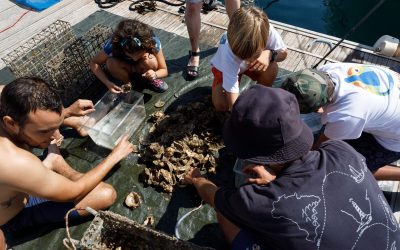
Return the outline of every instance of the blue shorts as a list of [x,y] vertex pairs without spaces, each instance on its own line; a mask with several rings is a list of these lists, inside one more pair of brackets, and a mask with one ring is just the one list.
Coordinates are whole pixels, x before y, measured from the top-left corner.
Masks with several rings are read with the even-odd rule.
[[391,151],[385,148],[378,143],[374,136],[368,133],[363,132],[361,136],[357,139],[351,140],[344,140],[349,144],[357,151],[361,154],[366,158],[366,163],[371,172],[375,172],[379,168],[392,163],[400,159],[400,152]]
[[[5,224],[0,227],[4,233],[6,238],[10,235],[19,231],[27,229],[38,226],[57,223],[65,221],[64,217],[69,210],[75,207],[75,204],[72,202],[57,202],[51,201],[41,198],[33,197],[29,197],[29,200],[24,209],[13,218]],[[81,217],[76,210],[69,213],[69,220],[73,220],[77,219]]]
[[232,242],[231,250],[243,250],[247,249],[252,250],[265,250],[264,244],[262,240],[256,237],[248,231],[241,229]]

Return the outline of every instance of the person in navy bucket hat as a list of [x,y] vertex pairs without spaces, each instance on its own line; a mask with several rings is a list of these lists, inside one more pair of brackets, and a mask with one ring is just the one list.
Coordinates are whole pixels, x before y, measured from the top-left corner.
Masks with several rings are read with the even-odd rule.
[[232,112],[223,129],[223,135],[226,146],[238,157],[248,163],[242,171],[253,176],[247,179],[247,183],[239,187],[218,187],[212,182],[202,176],[198,168],[191,168],[185,176],[185,181],[195,187],[201,198],[216,210],[218,222],[232,249],[379,249],[391,242],[391,247],[397,247],[400,241],[400,231],[392,212],[370,171],[366,167],[365,158],[345,142],[332,140],[326,142],[316,151],[311,150],[313,136],[311,131],[300,118],[299,106],[294,95],[284,90],[271,88],[260,85],[254,85],[240,95],[233,107]]
[[252,163],[261,164],[282,164],[296,159],[304,155],[311,149],[313,142],[313,135],[311,130],[300,118],[299,108],[295,95],[281,89],[273,89],[260,85],[255,85],[242,94],[233,108],[231,116],[224,126],[223,134],[225,145],[240,158]]

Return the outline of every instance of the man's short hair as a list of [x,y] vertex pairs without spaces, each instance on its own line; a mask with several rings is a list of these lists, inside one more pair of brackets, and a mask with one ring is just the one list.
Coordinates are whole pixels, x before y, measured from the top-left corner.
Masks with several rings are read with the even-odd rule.
[[0,103],[0,116],[1,120],[5,116],[9,116],[21,126],[23,126],[29,113],[38,110],[47,110],[56,112],[61,115],[63,105],[60,97],[43,79],[36,77],[23,77],[17,79],[5,86],[1,94]]
[[233,53],[241,59],[244,60],[248,59],[254,56],[260,49],[264,49],[266,45],[269,34],[269,21],[267,16],[261,9],[254,7],[242,7],[235,11],[229,22],[227,33],[228,42],[231,48]]

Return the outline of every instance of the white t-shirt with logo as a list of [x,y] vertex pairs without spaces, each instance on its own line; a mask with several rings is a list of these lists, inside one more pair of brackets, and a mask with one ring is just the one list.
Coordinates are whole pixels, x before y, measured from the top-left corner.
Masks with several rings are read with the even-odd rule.
[[[223,81],[222,86],[225,91],[232,93],[239,93],[239,79],[238,75],[242,73],[248,69],[248,65],[245,60],[241,59],[234,54],[231,49],[227,39],[227,33],[225,32],[222,36],[220,40],[219,46],[217,52],[211,60],[211,64],[217,69],[222,72],[223,77]],[[286,47],[281,37],[270,23],[269,35],[265,49],[280,51],[286,49]]]
[[377,66],[351,63],[333,63],[319,67],[320,70],[329,74],[336,86],[332,102],[326,106],[321,118],[322,123],[326,125],[324,133],[329,139],[355,139],[360,137],[363,131],[372,134],[383,147],[391,151],[400,152],[400,74],[385,68]]

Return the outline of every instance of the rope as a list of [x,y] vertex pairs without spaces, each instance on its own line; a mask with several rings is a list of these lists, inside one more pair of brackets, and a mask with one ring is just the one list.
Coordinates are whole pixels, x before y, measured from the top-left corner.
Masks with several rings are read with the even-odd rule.
[[179,234],[179,230],[178,230],[181,224],[185,218],[189,216],[189,215],[197,210],[198,210],[202,207],[204,203],[203,204],[203,199],[201,203],[198,207],[197,207],[191,210],[182,216],[178,221],[175,227],[175,236],[179,239],[181,239],[181,235]]
[[98,4],[99,7],[104,9],[113,7],[124,0],[95,0],[95,3]]
[[156,7],[156,1],[164,3],[171,6],[183,6],[185,3],[185,1],[179,0],[181,2],[179,3],[173,3],[166,0],[138,0],[132,2],[129,7],[129,10],[134,11],[138,11],[139,14],[144,14],[151,11],[155,11],[156,10],[155,5]]
[[21,15],[13,24],[1,30],[0,29],[0,33],[1,33],[15,26],[27,13],[31,11],[31,9],[28,10]]
[[342,39],[329,51],[328,52],[322,59],[311,68],[315,69],[332,51],[336,48],[350,35],[362,24],[381,6],[386,0],[382,0],[376,4],[358,23],[354,26],[353,27],[348,33],[344,35]]
[[65,218],[66,231],[67,235],[67,239],[63,239],[63,243],[66,248],[70,250],[75,250],[77,249],[71,238],[69,228],[69,222],[68,217],[69,219],[69,214],[74,211],[86,210],[87,209],[77,208],[72,208],[66,213]]

